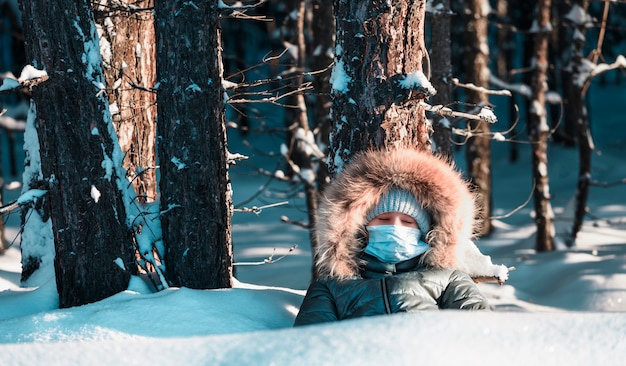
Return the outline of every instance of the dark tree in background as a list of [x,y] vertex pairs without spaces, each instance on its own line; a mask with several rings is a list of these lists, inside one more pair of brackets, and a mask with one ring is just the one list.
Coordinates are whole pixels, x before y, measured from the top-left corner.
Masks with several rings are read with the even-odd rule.
[[[286,158],[293,173],[298,176],[299,181],[303,183],[306,200],[309,226],[310,228],[315,227],[318,202],[318,192],[316,184],[315,161],[324,157],[317,147],[310,125],[307,110],[307,104],[303,90],[304,84],[304,75],[307,70],[307,57],[305,35],[306,2],[302,0],[291,2],[290,14],[294,14],[293,18],[288,16],[294,22],[285,22],[292,25],[290,30],[285,30],[286,34],[292,34],[290,42],[297,51],[292,69],[294,74],[289,77],[290,81],[288,89],[293,95],[289,98],[290,102],[286,112],[287,119],[288,139],[287,144],[289,149]],[[309,230],[311,247],[315,249],[316,239],[313,230]]]
[[415,73],[424,74],[422,64],[427,56],[424,40],[425,0],[370,2],[336,0],[334,6],[337,31],[335,63],[331,78],[333,102],[332,110],[333,126],[328,162],[329,168],[333,174],[342,169],[343,162],[348,162],[353,153],[372,148],[381,149],[390,149],[410,146],[425,149],[430,149],[430,134],[423,107],[419,105],[432,91],[422,88],[403,87]]
[[158,152],[160,171],[162,237],[166,247],[165,259],[166,275],[170,285],[194,288],[224,288],[232,286],[232,249],[231,228],[232,206],[231,190],[228,176],[226,135],[224,121],[224,92],[222,86],[222,70],[220,45],[218,1],[186,2],[171,0],[156,0],[155,6],[157,53]]
[[50,79],[32,89],[33,102],[36,108],[36,123],[39,139],[43,180],[42,185],[48,189],[47,202],[52,224],[55,246],[55,273],[60,307],[68,307],[97,301],[126,289],[131,274],[127,268],[133,261],[131,237],[125,222],[125,211],[115,170],[107,171],[106,167],[118,151],[109,132],[112,128],[107,101],[99,86],[104,84],[96,32],[93,21],[90,2],[63,0],[52,2],[45,0],[24,0],[21,5],[28,58],[40,69],[47,71]]
[[[314,121],[315,131],[321,145],[328,146],[329,142],[328,138],[330,133],[331,123],[330,113],[332,102],[330,95],[330,82],[331,68],[333,61],[335,50],[334,46],[335,36],[335,26],[332,2],[324,0],[312,0],[312,44],[310,53],[312,54],[312,64],[311,68],[314,73],[313,82],[315,96]],[[316,174],[318,190],[323,191],[328,175],[328,170],[326,164],[319,164]]]
[[[437,9],[431,12],[431,25],[432,33],[430,59],[431,57],[432,79],[433,87],[437,90],[437,94],[433,98],[433,104],[446,106],[452,102],[452,77],[451,34],[451,24],[450,20],[452,13],[450,9],[450,0],[433,0],[433,9]],[[453,162],[453,158],[451,121],[446,117],[439,115],[433,115],[433,138],[435,146],[435,151],[440,155],[446,157],[448,161]]]
[[[490,127],[488,122],[483,120],[467,121],[472,135],[468,140],[466,146],[467,173],[479,196],[478,203],[482,218],[482,225],[477,234],[486,235],[490,233],[492,229],[490,220],[492,207],[491,187],[492,183],[491,160],[491,146]],[[466,14],[465,51],[464,59],[466,64],[465,68],[467,81],[479,87],[489,88],[489,60],[488,33],[488,15],[485,10],[489,8],[487,0],[470,0]],[[479,106],[488,105],[489,99],[487,93],[468,89],[466,101]]]
[[540,0],[537,2],[536,21],[537,27],[534,44],[534,54],[533,58],[535,67],[531,84],[532,94],[531,98],[532,106],[529,112],[529,135],[531,140],[533,169],[535,216],[535,220],[537,228],[536,247],[537,251],[549,251],[554,250],[554,242],[555,230],[553,222],[554,216],[550,200],[550,191],[548,173],[548,138],[551,132],[547,120],[546,99],[545,95],[548,88],[548,79],[547,81],[549,63],[548,50],[548,41],[552,31],[551,22],[551,0]]

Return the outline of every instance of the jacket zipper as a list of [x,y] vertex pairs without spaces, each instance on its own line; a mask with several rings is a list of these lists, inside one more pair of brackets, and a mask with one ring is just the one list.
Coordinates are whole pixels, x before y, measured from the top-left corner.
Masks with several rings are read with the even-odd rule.
[[387,291],[386,279],[382,277],[381,282],[382,298],[384,305],[386,314],[391,314],[391,306],[389,301],[389,297]]

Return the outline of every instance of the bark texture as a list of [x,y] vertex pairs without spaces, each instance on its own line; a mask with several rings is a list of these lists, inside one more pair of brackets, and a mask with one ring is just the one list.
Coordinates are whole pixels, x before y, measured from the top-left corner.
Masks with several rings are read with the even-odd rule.
[[133,2],[133,8],[116,6],[117,1],[104,1],[96,5],[96,20],[100,30],[106,84],[109,89],[108,96],[109,102],[112,106],[111,112],[121,149],[124,153],[123,167],[127,170],[127,177],[131,181],[140,202],[153,202],[157,195],[155,138],[156,134],[156,94],[150,89],[155,85],[156,79],[154,20],[153,12],[154,0],[141,0]]
[[158,116],[161,204],[163,237],[166,248],[165,261],[167,278],[171,285],[200,289],[232,287],[232,246],[231,231],[232,203],[230,182],[228,176],[226,135],[224,121],[224,92],[222,86],[222,70],[220,44],[218,0],[200,2],[183,2],[172,0],[156,0],[155,5],[157,51],[158,105]]
[[[334,56],[335,26],[333,14],[333,6],[329,6],[329,2],[325,0],[312,0],[312,15],[313,19],[312,26],[313,43],[312,47],[312,69],[315,73],[313,80],[314,90],[316,94],[315,103],[315,129],[319,131],[317,134],[321,146],[328,147],[331,127],[331,112],[332,100],[330,96],[330,82],[331,68]],[[328,178],[328,167],[324,164],[319,164],[316,173],[318,189],[321,193],[324,189]]]
[[532,144],[532,172],[535,185],[534,192],[535,220],[537,228],[536,247],[537,251],[549,251],[554,250],[554,226],[553,222],[554,216],[550,200],[550,192],[548,170],[548,139],[550,132],[547,120],[546,101],[545,94],[548,88],[547,76],[549,63],[548,52],[548,43],[551,30],[550,18],[551,0],[540,0],[537,4],[537,11],[536,22],[538,26],[538,30],[534,38],[534,58],[536,67],[533,74],[532,87],[532,106],[529,117],[529,133]]
[[[449,0],[433,0],[433,8],[438,10],[432,14],[432,42],[433,46],[431,52],[432,74],[432,81],[433,87],[437,90],[437,94],[433,98],[433,104],[442,105],[447,105],[452,102],[452,75],[451,52],[451,37],[450,18],[452,14]],[[436,152],[451,162],[453,161],[451,122],[445,117],[438,115],[433,115],[433,138]]]
[[[566,69],[568,75],[565,79],[565,90],[569,91],[568,99],[569,103],[567,111],[574,122],[576,127],[576,138],[579,150],[579,173],[575,196],[575,207],[574,220],[569,238],[566,239],[569,246],[575,246],[577,234],[581,229],[586,214],[587,202],[591,179],[591,156],[594,146],[591,134],[584,90],[587,70],[584,60],[583,49],[585,42],[585,32],[589,24],[583,22],[572,25],[577,29],[573,36],[570,61]],[[577,0],[573,6],[579,6],[584,12],[588,10],[589,0]]]
[[400,86],[408,74],[418,72],[429,73],[421,65],[428,60],[424,40],[425,0],[403,1],[357,1],[335,0],[334,8],[337,31],[335,63],[331,78],[333,102],[332,115],[334,128],[331,137],[328,165],[332,175],[341,170],[343,165],[355,152],[371,149],[389,149],[405,147],[416,147],[422,149],[430,149],[430,126],[426,120],[424,109],[419,106],[419,101],[428,97],[428,91],[421,89],[405,89]]
[[[478,194],[479,209],[482,217],[482,224],[477,235],[488,235],[492,229],[490,218],[492,210],[491,188],[492,184],[491,159],[491,148],[490,127],[488,122],[480,120],[467,122],[473,135],[467,140],[466,153],[468,175]],[[466,74],[469,82],[480,87],[489,88],[489,49],[487,41],[488,28],[487,0],[472,0],[469,5],[469,9],[466,15],[467,19],[466,24]],[[489,102],[488,97],[485,93],[469,90],[467,94],[467,102],[479,105],[485,105]]]
[[32,89],[32,97],[36,106],[36,123],[39,139],[43,180],[49,191],[47,197],[52,224],[56,252],[55,263],[56,280],[60,307],[69,307],[97,301],[126,289],[131,274],[126,268],[133,263],[131,236],[125,224],[125,211],[115,170],[111,168],[119,149],[115,140],[107,102],[100,88],[104,81],[90,2],[84,1],[58,1],[34,0],[21,2],[27,53],[36,67],[47,71],[50,80]]

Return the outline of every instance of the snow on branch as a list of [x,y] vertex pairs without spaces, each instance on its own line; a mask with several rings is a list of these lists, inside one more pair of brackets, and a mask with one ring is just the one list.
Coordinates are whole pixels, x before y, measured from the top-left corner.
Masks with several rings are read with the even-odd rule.
[[465,112],[455,111],[448,107],[441,105],[431,105],[422,101],[419,101],[419,105],[423,107],[427,111],[443,116],[450,117],[456,117],[463,118],[471,120],[482,120],[493,124],[497,122],[497,118],[491,109],[487,107],[482,106],[479,112],[475,114]]
[[240,1],[236,1],[233,5],[229,5],[224,3],[223,0],[218,0],[218,8],[223,9],[236,9],[240,10],[247,9],[252,9],[260,6],[267,2],[267,0],[260,0],[256,3],[247,5],[243,5]]
[[455,78],[452,79],[454,85],[478,92],[486,94],[495,95],[512,96],[511,92],[508,90],[492,90],[482,87],[476,86],[475,84],[471,83],[460,83],[459,79]]
[[10,73],[6,74],[2,84],[0,87],[0,94],[5,93],[17,91],[18,89],[25,88],[31,88],[49,79],[47,72],[43,70],[39,70],[30,65],[26,65],[23,69],[19,77],[20,78],[15,79],[14,75]]
[[3,215],[11,211],[21,207],[26,206],[30,204],[35,202],[42,197],[48,192],[47,190],[35,189],[31,189],[24,193],[16,200],[4,206],[0,207],[0,215]]
[[227,152],[227,162],[229,166],[233,166],[236,165],[237,161],[245,160],[248,159],[248,156],[239,153],[235,153]]
[[[507,91],[516,93],[528,99],[532,98],[532,92],[531,88],[527,85],[522,83],[508,83],[502,80],[496,76],[491,73],[489,77],[489,82],[493,85],[499,88],[506,89]],[[551,104],[561,104],[562,100],[561,96],[557,93],[552,91],[548,91],[545,95],[547,102]]]
[[218,0],[218,8],[223,11],[232,11],[229,13],[224,15],[225,17],[252,20],[269,22],[274,20],[262,15],[248,15],[245,11],[256,8],[262,5],[268,1],[266,0],[260,0],[253,4],[243,5],[239,0],[232,5],[225,4],[222,0]]
[[623,55],[618,55],[614,63],[610,63],[612,64],[602,63],[589,68],[589,72],[586,76],[583,91],[587,89],[593,78],[599,75],[614,69],[622,68],[626,68],[626,57]]
[[428,79],[422,71],[419,70],[405,75],[398,81],[399,86],[404,89],[413,90],[422,90],[426,91],[428,95],[435,95],[437,92]]

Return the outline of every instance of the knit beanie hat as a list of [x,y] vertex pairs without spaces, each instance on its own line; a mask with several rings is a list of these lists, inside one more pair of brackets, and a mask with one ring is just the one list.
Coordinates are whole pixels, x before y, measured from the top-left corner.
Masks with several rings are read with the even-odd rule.
[[411,216],[417,222],[422,233],[424,236],[430,229],[431,221],[430,216],[428,213],[412,194],[405,190],[397,188],[392,188],[382,196],[378,204],[369,211],[366,217],[366,222],[370,222],[374,218],[382,213],[395,212],[399,212]]

